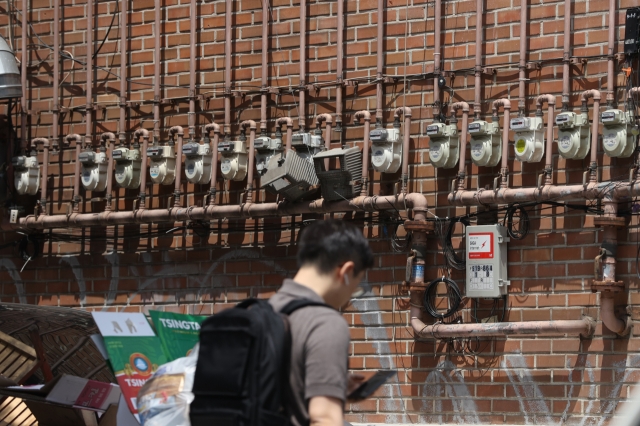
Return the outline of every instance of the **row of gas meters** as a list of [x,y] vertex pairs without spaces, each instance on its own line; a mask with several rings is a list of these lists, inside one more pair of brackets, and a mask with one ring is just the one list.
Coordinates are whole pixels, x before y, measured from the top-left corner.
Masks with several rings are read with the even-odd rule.
[[[634,151],[636,137],[640,132],[635,124],[634,112],[612,109],[601,113],[601,119],[603,126],[603,150],[609,157],[630,157]],[[556,116],[555,122],[558,127],[558,151],[561,156],[568,159],[584,159],[589,151],[590,143],[590,127],[587,113],[562,112]],[[514,153],[517,161],[533,163],[540,162],[545,152],[543,121],[541,117],[521,117],[510,120],[510,128],[515,134]],[[501,146],[502,140],[498,123],[479,120],[468,124],[468,132],[471,138],[470,145],[471,159],[475,165],[492,167],[499,164],[502,154]],[[459,156],[459,135],[456,124],[435,123],[427,127],[427,134],[430,138],[429,152],[430,160],[434,167],[451,168],[457,164]]]

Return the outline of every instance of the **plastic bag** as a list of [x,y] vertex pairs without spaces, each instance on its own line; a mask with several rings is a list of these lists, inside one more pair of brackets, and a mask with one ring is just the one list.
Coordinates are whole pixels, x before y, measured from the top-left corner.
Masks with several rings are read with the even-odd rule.
[[157,371],[145,384],[139,392],[137,399],[138,411],[142,426],[190,426],[189,413],[189,407],[194,398],[192,390],[198,355],[198,344],[187,357],[180,358],[159,367]]

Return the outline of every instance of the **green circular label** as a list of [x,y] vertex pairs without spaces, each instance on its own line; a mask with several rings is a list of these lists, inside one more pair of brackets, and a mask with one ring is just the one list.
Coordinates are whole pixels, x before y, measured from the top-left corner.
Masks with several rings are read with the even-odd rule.
[[520,153],[518,154],[522,154],[525,152],[526,144],[525,140],[523,139],[519,139],[518,141],[517,139],[515,146],[516,152]]

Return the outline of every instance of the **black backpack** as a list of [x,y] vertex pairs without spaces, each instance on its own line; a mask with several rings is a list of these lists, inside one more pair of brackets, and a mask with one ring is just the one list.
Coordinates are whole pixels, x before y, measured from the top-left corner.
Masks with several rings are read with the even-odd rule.
[[289,416],[285,409],[285,399],[289,389],[291,338],[287,316],[296,310],[306,306],[329,306],[325,304],[305,299],[297,299],[287,304],[278,314],[266,300],[247,299],[236,306],[206,319],[201,326],[199,352],[193,386],[194,399],[190,406],[190,416],[191,426],[282,426],[289,425]]

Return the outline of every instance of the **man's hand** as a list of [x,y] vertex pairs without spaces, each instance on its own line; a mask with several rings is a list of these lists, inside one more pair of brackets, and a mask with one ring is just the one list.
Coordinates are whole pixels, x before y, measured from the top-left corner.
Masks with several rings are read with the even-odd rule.
[[347,388],[347,396],[351,394],[354,391],[365,381],[365,377],[363,375],[357,374],[349,374]]

